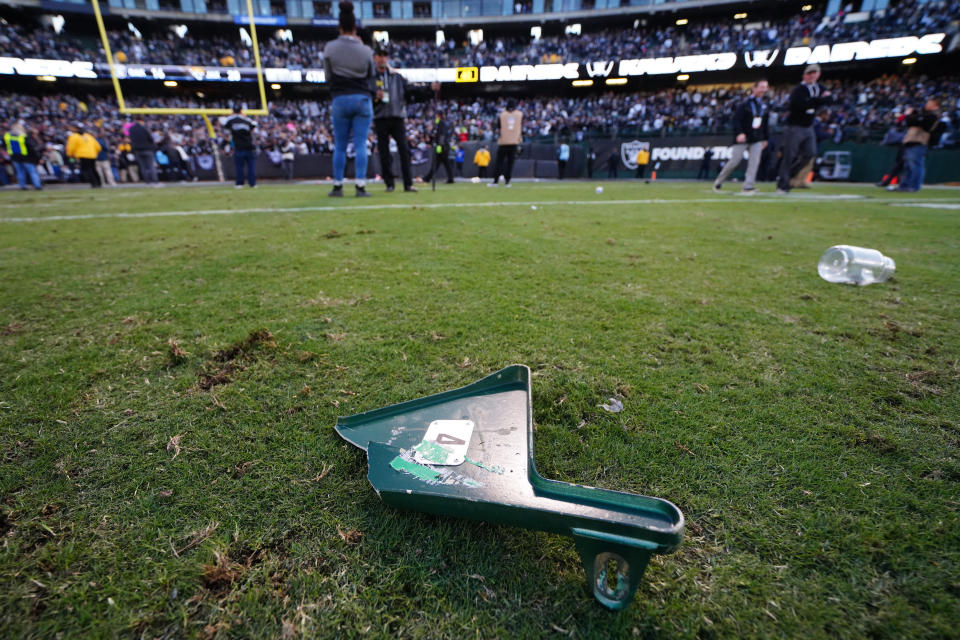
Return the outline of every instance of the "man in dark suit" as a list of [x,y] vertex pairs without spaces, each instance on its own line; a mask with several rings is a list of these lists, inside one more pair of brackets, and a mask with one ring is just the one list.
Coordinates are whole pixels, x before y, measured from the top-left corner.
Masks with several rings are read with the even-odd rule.
[[816,138],[813,127],[815,117],[821,106],[835,102],[831,93],[818,84],[820,69],[819,64],[812,64],[805,67],[802,83],[795,88],[789,98],[789,109],[782,141],[782,157],[777,185],[777,194],[787,194],[791,188],[790,181],[792,176],[816,156]]

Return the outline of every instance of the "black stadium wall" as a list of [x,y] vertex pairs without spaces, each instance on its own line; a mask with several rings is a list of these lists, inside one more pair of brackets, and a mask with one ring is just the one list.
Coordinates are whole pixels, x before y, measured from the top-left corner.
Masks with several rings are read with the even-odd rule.
[[[656,169],[658,178],[695,178],[708,148],[713,151],[709,171],[711,179],[730,156],[732,145],[729,136],[706,136],[700,137],[617,139],[598,139],[571,145],[571,156],[564,175],[570,178],[587,178],[587,152],[592,150],[596,158],[593,164],[593,179],[608,178],[610,165],[615,166],[617,178],[634,177],[636,152],[644,146],[650,151],[651,161],[647,168],[646,178]],[[821,145],[820,152],[839,150],[851,152],[852,162],[851,182],[876,182],[894,164],[897,148],[870,144],[825,142]],[[557,145],[541,143],[524,144],[514,167],[514,178],[556,179],[558,175]],[[928,153],[926,183],[960,182],[960,149],[934,149]],[[332,154],[324,153],[296,157],[294,172],[295,178],[320,179],[332,177]],[[759,174],[760,180],[772,180],[775,176],[778,140],[775,136],[764,155]],[[257,158],[257,173],[262,178],[282,178],[281,168],[271,163],[264,153]],[[472,160],[480,142],[463,143],[466,159],[463,166],[463,178],[477,177],[477,169]],[[412,167],[414,176],[423,177],[430,169],[429,153],[415,152]],[[216,180],[212,157],[199,158],[198,178]],[[368,179],[382,174],[378,153],[372,153],[368,163]],[[235,176],[232,158],[227,156],[222,158],[225,177],[231,181]],[[497,145],[490,145],[492,163],[487,176],[492,176]],[[346,176],[353,176],[353,159],[348,159]],[[399,164],[394,153],[394,175],[400,180]],[[732,175],[741,179],[746,162]],[[446,180],[445,171],[441,168],[437,180]]]

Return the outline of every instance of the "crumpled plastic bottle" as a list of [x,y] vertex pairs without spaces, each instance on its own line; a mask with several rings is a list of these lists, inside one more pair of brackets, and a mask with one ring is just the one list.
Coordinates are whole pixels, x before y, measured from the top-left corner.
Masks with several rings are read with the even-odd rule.
[[888,280],[894,273],[896,268],[894,260],[873,249],[844,245],[836,245],[826,250],[821,257],[818,266],[818,272],[821,278],[829,282],[859,285],[863,286]]

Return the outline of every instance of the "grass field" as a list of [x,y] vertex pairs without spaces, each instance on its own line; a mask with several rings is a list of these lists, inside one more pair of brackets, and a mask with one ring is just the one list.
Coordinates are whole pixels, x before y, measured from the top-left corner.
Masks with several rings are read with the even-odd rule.
[[[608,184],[599,196],[591,183],[519,184],[508,190],[466,184],[418,193],[330,201],[318,185],[57,191],[40,193],[0,192],[0,535],[0,625],[6,638],[100,637],[189,638],[400,637],[419,638],[947,638],[960,628],[960,361],[960,191],[933,189],[903,196],[869,188],[820,186],[810,194],[747,199],[711,193],[705,184]],[[613,614],[593,601],[571,539],[544,533],[397,511],[383,505],[366,480],[366,457],[335,435],[335,418],[461,386],[516,361],[532,367],[538,469],[545,477],[666,498],[682,508],[689,524],[680,550],[652,560],[632,606]],[[878,248],[898,263],[895,280],[862,288],[828,284],[817,277],[816,262],[824,248],[842,243]],[[618,393],[625,409],[614,415],[597,406]]]

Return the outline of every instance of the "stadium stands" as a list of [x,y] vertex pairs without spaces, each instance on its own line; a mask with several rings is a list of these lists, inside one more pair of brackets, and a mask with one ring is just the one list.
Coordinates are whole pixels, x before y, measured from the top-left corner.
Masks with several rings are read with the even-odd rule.
[[[956,39],[960,0],[933,2],[906,0],[856,20],[847,20],[844,12],[827,17],[822,7],[746,22],[706,15],[679,26],[672,16],[590,23],[579,36],[556,34],[536,38],[516,29],[488,29],[484,40],[476,45],[450,39],[440,47],[414,29],[391,36],[392,64],[410,69],[440,67],[530,64],[704,54],[897,37],[936,32],[949,34],[943,46]],[[617,91],[592,90],[575,93],[554,88],[545,93],[521,83],[513,91],[525,113],[525,140],[580,142],[595,138],[727,135],[733,106],[743,96],[745,84],[764,70],[695,86],[676,83],[636,85]],[[879,141],[917,96],[939,95],[950,131],[941,144],[954,145],[960,120],[960,86],[955,76],[890,73],[891,69],[878,67],[874,73],[824,74],[824,81],[838,98],[837,105],[824,114],[818,124],[820,134],[833,140]],[[57,153],[66,138],[68,125],[79,120],[93,126],[108,148],[118,149],[128,117],[119,114],[103,73],[85,85],[67,83],[41,87],[41,83],[11,85],[0,97],[0,130],[19,120],[24,120],[42,145]],[[193,65],[230,68],[252,66],[252,55],[236,25],[173,32],[170,24],[142,21],[143,34],[135,28],[121,29],[115,20],[108,34],[118,63]],[[329,152],[332,142],[328,104],[321,86],[271,94],[270,115],[259,119],[258,144],[268,154],[282,140],[291,139],[300,155]],[[59,35],[40,20],[41,13],[19,13],[17,21],[0,19],[0,56],[75,61],[105,61],[101,44],[88,19],[70,17],[70,25]],[[492,122],[504,99],[462,85],[435,102],[431,91],[423,91],[415,98],[424,102],[407,121],[410,142],[424,153],[435,109],[444,110],[462,142],[493,141]],[[284,69],[321,68],[323,45],[335,32],[328,28],[307,28],[291,42],[265,28],[259,45],[264,66]],[[218,89],[165,91],[159,84],[143,83],[127,96],[127,106],[172,107],[231,107],[235,99],[221,82]],[[177,145],[192,156],[210,153],[211,140],[198,118],[184,116],[149,117],[159,143]],[[798,76],[788,71],[775,79],[769,96],[775,123]],[[219,142],[226,142],[215,121]]]
[[[554,35],[536,39],[491,31],[483,41],[474,46],[465,41],[448,40],[441,48],[429,40],[392,38],[395,64],[402,67],[467,66],[540,63],[605,59],[613,52],[621,58],[670,56],[729,51],[738,51],[894,37],[925,32],[955,32],[955,16],[960,15],[960,1],[919,3],[915,0],[906,0],[866,21],[846,22],[841,15],[826,18],[822,11],[803,12],[779,19],[741,23],[724,18],[709,18],[681,26],[663,20],[643,26],[589,29],[578,36]],[[138,38],[131,30],[110,30],[111,49],[118,54],[119,62],[224,66],[252,65],[252,54],[235,29],[230,36],[196,36],[188,29],[182,39],[166,27]],[[91,48],[96,52],[95,62],[107,60],[94,30],[69,30],[58,35],[41,24],[17,24],[0,22],[0,56],[11,56],[88,61]],[[292,42],[271,37],[260,38],[261,56],[266,66],[316,68],[322,63],[323,40],[318,29]],[[322,32],[327,39],[335,36],[333,30]]]
[[[728,116],[732,103],[743,96],[742,88],[730,86],[705,91],[677,89],[631,94],[608,93],[582,98],[523,99],[519,105],[527,114],[525,136],[527,140],[565,138],[578,142],[595,136],[632,135],[656,136],[717,134],[729,132]],[[879,139],[916,95],[938,94],[951,106],[946,116],[953,131],[960,122],[960,114],[956,106],[960,91],[956,77],[917,81],[890,76],[867,82],[833,82],[829,84],[840,98],[838,108],[831,110],[823,125],[832,138]],[[19,94],[0,95],[0,127],[22,118],[28,123],[43,144],[62,145],[70,123],[80,121],[92,124],[112,149],[123,139],[122,124],[129,119],[119,114],[112,102],[92,97],[80,98],[67,95],[27,96]],[[329,106],[325,100],[282,100],[273,102],[270,116],[259,119],[258,140],[264,150],[272,148],[280,139],[293,138],[299,154],[329,152],[332,138],[329,128]],[[492,119],[503,103],[499,99],[477,99],[465,101],[445,100],[437,104],[451,120],[462,141],[493,141]],[[158,116],[149,118],[159,141],[168,136],[179,144],[195,149],[207,149],[209,136],[194,116]],[[407,120],[412,145],[424,147],[434,107],[428,106]],[[196,102],[181,98],[154,98],[134,103],[139,106],[174,107],[198,106]],[[778,87],[769,94],[774,105],[784,105],[790,87]],[[230,106],[226,103],[207,106]]]

